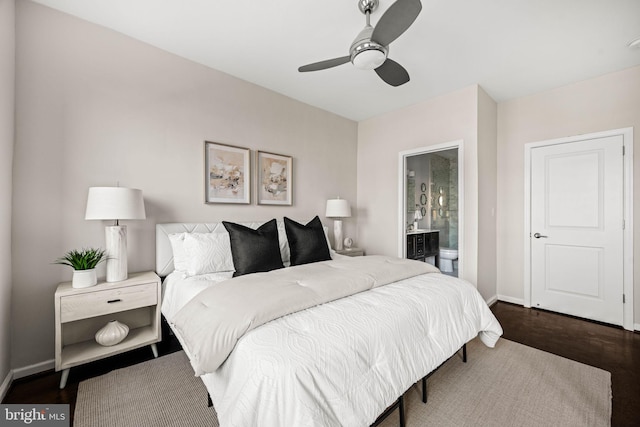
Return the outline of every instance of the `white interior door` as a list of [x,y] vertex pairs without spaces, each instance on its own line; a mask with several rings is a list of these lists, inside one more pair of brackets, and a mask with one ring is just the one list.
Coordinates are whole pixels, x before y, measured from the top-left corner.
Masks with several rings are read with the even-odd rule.
[[535,148],[531,150],[531,227],[530,231],[531,259],[531,298],[532,306],[618,325],[623,325],[623,226],[624,193],[623,180],[623,136],[611,136]]

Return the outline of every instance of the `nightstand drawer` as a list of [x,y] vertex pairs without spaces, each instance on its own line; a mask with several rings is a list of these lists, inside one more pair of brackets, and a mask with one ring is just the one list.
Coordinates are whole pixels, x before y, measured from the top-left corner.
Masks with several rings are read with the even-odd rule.
[[124,311],[147,306],[152,306],[158,304],[157,295],[158,289],[156,283],[144,284],[82,294],[62,297],[60,301],[60,321],[63,323],[118,312]]

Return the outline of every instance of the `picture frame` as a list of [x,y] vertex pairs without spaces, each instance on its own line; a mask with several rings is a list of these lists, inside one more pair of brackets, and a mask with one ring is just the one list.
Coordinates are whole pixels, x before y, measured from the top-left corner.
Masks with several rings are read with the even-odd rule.
[[205,169],[205,203],[209,204],[220,203],[243,204],[251,204],[251,194],[250,190],[251,184],[250,149],[215,142],[205,141],[204,147]]
[[256,156],[257,182],[256,187],[257,199],[257,203],[261,205],[292,205],[293,182],[292,177],[292,157],[284,155],[261,151],[257,151]]

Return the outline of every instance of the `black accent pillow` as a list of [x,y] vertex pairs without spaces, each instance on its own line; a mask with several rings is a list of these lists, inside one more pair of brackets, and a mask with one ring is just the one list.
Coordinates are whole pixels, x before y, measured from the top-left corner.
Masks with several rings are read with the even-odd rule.
[[284,216],[285,229],[290,249],[291,266],[322,261],[330,260],[331,258],[323,226],[318,216],[315,216],[308,224],[304,225],[298,223]]
[[230,238],[230,244],[235,271],[233,275],[234,277],[246,274],[260,272],[265,272],[284,267],[280,253],[277,225],[276,220],[274,219],[265,223],[255,230],[239,224],[225,221],[222,222],[229,234]]

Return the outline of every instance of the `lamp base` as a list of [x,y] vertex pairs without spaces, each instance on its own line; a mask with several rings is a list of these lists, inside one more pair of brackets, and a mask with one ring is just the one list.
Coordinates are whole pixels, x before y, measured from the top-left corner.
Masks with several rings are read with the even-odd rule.
[[335,250],[343,250],[343,239],[342,224],[342,220],[335,220],[334,223],[334,240]]
[[128,276],[127,261],[127,245],[126,238],[127,232],[126,225],[119,225],[115,226],[107,226],[105,229],[105,236],[107,260],[106,261],[106,282],[117,282],[126,280]]

